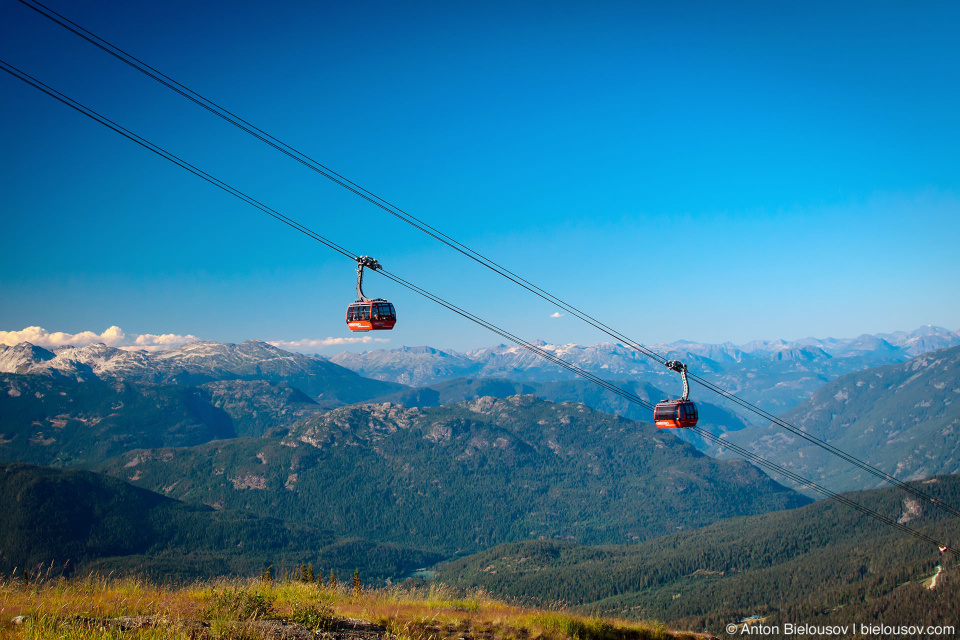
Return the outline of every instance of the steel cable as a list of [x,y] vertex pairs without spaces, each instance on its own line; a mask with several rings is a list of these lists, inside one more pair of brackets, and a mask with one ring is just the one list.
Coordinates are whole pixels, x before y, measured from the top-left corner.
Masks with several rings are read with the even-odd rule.
[[[0,69],[28,84],[167,160],[172,162],[292,228],[321,243],[353,261],[357,261],[359,256],[345,249],[339,245],[201,170],[68,97],[4,61],[0,60]],[[393,274],[380,269],[375,272],[389,279],[502,336],[537,355],[582,377],[627,400],[652,410],[652,404],[573,364],[548,351],[520,338],[501,328]],[[922,533],[901,524],[882,514],[831,491],[758,455],[726,441],[698,427],[692,429],[705,438],[718,443],[722,443],[765,468],[775,471],[803,486],[811,487],[824,495],[925,542],[937,545],[943,551],[957,552]]]
[[[116,46],[85,29],[57,12],[34,0],[20,0],[21,3],[149,77],[284,154],[451,248],[560,308],[634,350],[661,364],[667,363],[665,357],[614,329],[569,303],[537,286],[494,261],[454,239],[287,144]],[[691,380],[727,399],[743,409],[754,413],[882,480],[900,488],[918,498],[935,505],[959,517],[960,510],[938,501],[919,489],[915,488],[860,459],[796,427],[697,375],[690,373]]]

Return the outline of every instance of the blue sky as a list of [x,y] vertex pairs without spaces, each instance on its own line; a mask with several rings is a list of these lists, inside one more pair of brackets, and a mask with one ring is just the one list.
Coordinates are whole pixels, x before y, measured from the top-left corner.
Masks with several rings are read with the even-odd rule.
[[[936,325],[960,329],[960,117],[960,6],[955,3],[848,2],[844,3],[438,2],[133,2],[47,0],[51,8],[437,228],[643,343],[846,336]],[[394,300],[401,320],[381,341],[349,345],[342,312],[355,295],[352,263],[4,73],[0,79],[0,206],[5,234],[0,261],[0,332],[35,326],[71,334],[117,326],[131,336],[170,334],[216,340],[312,341],[319,353],[425,344],[460,350],[497,343],[501,339],[376,276],[367,280],[367,293]],[[0,58],[358,254],[373,255],[391,271],[525,338],[590,344],[606,337],[510,284],[198,108],[13,0],[6,1],[0,23]]]

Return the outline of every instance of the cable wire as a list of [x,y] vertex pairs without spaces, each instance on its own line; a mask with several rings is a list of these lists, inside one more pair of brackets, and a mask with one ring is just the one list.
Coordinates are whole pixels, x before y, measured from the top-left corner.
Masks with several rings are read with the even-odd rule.
[[[0,69],[98,122],[167,160],[172,162],[292,228],[321,243],[355,262],[359,256],[212,176],[52,88],[0,59]],[[379,269],[373,273],[379,273],[390,280],[421,295],[517,344],[533,353],[586,379],[632,402],[652,410],[653,404],[591,373],[528,341],[524,340],[501,328],[383,269]],[[951,548],[940,544],[937,540],[821,486],[756,454],[718,437],[699,427],[692,428],[704,438],[728,447],[760,465],[781,474],[802,486],[807,486],[830,498],[925,542],[938,546],[942,552],[958,553]]]
[[[136,134],[0,59],[0,69],[36,88],[66,105],[100,123],[161,157],[170,161],[298,231],[356,262],[359,256],[286,216],[227,184]],[[630,401],[638,403],[652,410],[653,405],[639,397],[599,377],[565,361],[549,351],[520,338],[493,324],[383,269],[373,271],[423,296],[529,350],[540,357],[579,375]]]
[[703,437],[714,442],[719,445],[725,446],[757,464],[777,473],[782,474],[801,486],[805,486],[815,490],[826,497],[876,519],[881,522],[928,543],[937,545],[942,553],[949,552],[960,558],[960,551],[947,546],[942,545],[936,540],[922,533],[850,499],[819,485],[760,456],[713,434],[699,427],[690,428]]
[[36,1],[18,0],[23,4],[128,65],[298,162],[357,195],[374,205],[478,263],[488,268],[548,302],[554,304],[612,337],[629,343],[630,347],[662,364],[667,360],[638,342],[633,341],[574,306],[551,294],[497,263],[359,185],[245,120],[218,104],[161,72],[122,49],[89,31],[53,10]]
[[205,172],[119,125],[108,118],[88,108],[0,59],[0,69],[29,84],[64,104],[93,119],[156,154],[172,162],[212,184],[242,200],[289,226],[311,237],[344,256],[356,260],[357,256],[330,240],[311,231],[297,222],[261,203]]
[[[553,304],[634,350],[663,365],[668,359],[639,342],[632,339],[474,250],[336,172],[156,69],[35,0],[20,0],[21,3],[170,89],[284,154],[467,257],[495,272],[544,300]],[[940,501],[854,456],[788,423],[782,419],[698,376],[691,373],[690,378],[698,384],[726,398],[743,409],[754,413],[819,447],[864,471],[954,515],[960,516],[960,510]]]
[[791,433],[821,448],[860,469],[888,482],[893,485],[916,497],[936,506],[953,515],[960,517],[960,510],[899,479],[893,477],[854,456],[823,440],[796,427],[784,420],[764,410],[754,406],[734,394],[730,393],[702,378],[693,374],[687,374],[697,383],[729,399],[736,404],[746,409],[750,409]]

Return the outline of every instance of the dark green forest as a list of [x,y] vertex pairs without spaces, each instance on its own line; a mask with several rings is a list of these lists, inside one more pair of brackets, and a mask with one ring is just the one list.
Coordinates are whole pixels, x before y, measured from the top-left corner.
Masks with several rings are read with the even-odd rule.
[[[727,520],[694,531],[682,532],[633,545],[590,547],[555,541],[532,541],[505,545],[440,565],[438,579],[463,587],[482,587],[497,595],[531,599],[537,603],[562,601],[588,612],[631,617],[667,619],[694,630],[706,628],[719,633],[728,622],[752,615],[778,615],[785,620],[807,620],[814,614],[831,620],[843,618],[845,609],[856,620],[860,611],[883,610],[881,603],[899,601],[901,586],[931,577],[942,563],[946,575],[957,574],[957,558],[951,553],[941,555],[936,547],[882,525],[869,517],[833,501],[824,501],[794,510]],[[960,544],[960,521],[931,506],[919,507],[898,488],[848,494],[855,501],[946,543]],[[960,477],[942,476],[917,485],[935,498],[951,504],[960,503]]]
[[52,571],[54,575],[68,575],[78,571],[116,571],[167,580],[222,575],[257,575],[268,565],[279,569],[309,562],[319,568],[332,569],[343,575],[358,569],[369,579],[404,576],[418,568],[441,559],[438,554],[344,537],[332,531],[296,524],[274,518],[180,502],[103,475],[81,470],[61,470],[17,463],[0,463],[0,506],[4,515],[0,520],[0,572],[9,573],[17,569],[33,572]]
[[350,406],[308,417],[293,424],[284,436],[216,441],[190,448],[132,451],[98,466],[100,470],[179,499],[266,514],[384,542],[424,546],[448,555],[474,552],[503,542],[545,537],[595,544],[641,540],[731,517],[800,506],[810,501],[774,482],[744,461],[718,462],[672,436],[645,424],[599,413],[576,403],[549,403],[532,396],[517,396],[504,400],[486,398],[469,403],[420,409],[381,405]]

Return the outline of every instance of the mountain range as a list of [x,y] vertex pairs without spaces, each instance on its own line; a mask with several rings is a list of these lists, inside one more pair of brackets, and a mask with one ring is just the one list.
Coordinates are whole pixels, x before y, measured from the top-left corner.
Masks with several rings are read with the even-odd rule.
[[[782,416],[783,420],[814,437],[826,442],[901,480],[912,480],[945,473],[960,474],[960,346],[925,353],[904,363],[882,366],[842,376],[820,388],[813,396]],[[835,491],[859,489],[883,486],[885,482],[837,458],[823,449],[773,424],[762,427],[750,427],[734,433],[725,433],[723,437]],[[726,450],[714,445],[706,450],[712,455],[725,456]]]
[[84,381],[101,380],[117,380],[184,385],[197,385],[217,381],[263,381],[286,384],[300,390],[324,406],[339,406],[394,392],[403,388],[398,384],[365,378],[324,359],[285,351],[263,342],[250,340],[239,344],[208,342],[194,342],[175,349],[156,352],[118,349],[99,344],[76,347],[69,346],[48,350],[25,342],[11,347],[0,345],[0,373],[29,374]]
[[[30,383],[3,378],[8,395],[0,397],[0,407],[9,418],[0,420],[0,454],[5,460],[57,465],[91,464],[135,448],[194,446],[216,439],[258,437],[335,406],[362,401],[426,408],[481,398],[533,394],[550,401],[579,401],[596,410],[639,420],[651,419],[647,410],[579,378],[543,381],[496,378],[453,378],[418,388],[369,379],[321,358],[287,352],[262,342],[248,341],[238,345],[203,342],[160,353],[134,352],[99,345],[50,351],[27,344],[0,348],[0,370],[19,372]],[[928,348],[957,340],[957,334],[933,326],[917,330],[849,339],[756,342],[741,346],[674,343],[688,358],[697,357],[714,369],[729,367],[725,372],[703,375],[736,392],[741,378],[765,398],[793,396],[785,419],[902,479],[956,470],[960,455],[950,438],[960,404],[951,405],[954,374],[949,366],[899,388],[911,367],[923,367]],[[876,486],[874,479],[856,473],[845,463],[814,448],[800,448],[796,436],[766,425],[752,424],[715,397],[716,405],[695,396],[701,412],[701,426],[838,491]],[[508,370],[521,378],[570,375],[517,347],[497,347],[452,356],[431,348],[376,351],[350,356],[400,368],[405,362],[417,376],[443,377],[480,367],[479,359],[486,359],[487,372]],[[619,345],[544,347],[594,370],[623,389],[652,403],[674,395],[639,378],[639,367],[652,367],[652,362]],[[900,359],[921,350],[925,356],[888,366],[901,373],[885,376],[862,366]],[[682,431],[676,434],[712,456],[725,456],[724,449]],[[658,370],[658,383],[676,384],[676,373]],[[829,378],[806,398],[805,384]],[[70,381],[82,381],[88,389],[63,390]],[[909,396],[917,407],[906,407],[900,399]],[[865,405],[881,402],[882,409],[867,411]],[[851,366],[856,372],[833,376]],[[439,360],[444,367],[426,366]]]
[[[357,569],[367,584],[384,584],[430,565],[443,582],[519,599],[565,603],[583,613],[658,619],[713,634],[745,618],[772,624],[952,623],[956,620],[960,575],[934,545],[881,525],[846,505],[811,498],[716,447],[706,455],[684,440],[686,433],[654,428],[647,411],[582,379],[549,379],[557,372],[508,347],[481,350],[489,368],[470,369],[468,353],[451,359],[430,348],[374,353],[397,366],[406,355],[418,360],[413,374],[439,378],[419,387],[366,378],[332,362],[250,341],[240,344],[195,343],[163,354],[133,353],[98,345],[47,350],[26,344],[0,349],[0,570],[43,565],[68,574],[72,571],[132,574],[162,580],[292,569],[306,562],[344,576]],[[915,484],[944,504],[959,505],[960,346],[925,350],[953,339],[953,333],[931,330],[812,344],[760,344],[737,347],[685,344],[685,357],[704,377],[744,385],[733,390],[792,406],[785,419],[904,480],[947,472]],[[696,396],[704,428],[833,489],[878,486],[878,481],[771,425],[751,425],[729,409]],[[675,395],[676,373],[658,372],[620,345],[550,347],[650,403]],[[955,548],[959,521],[895,489],[883,488],[843,496],[896,522]]]
[[[456,378],[509,380],[518,383],[568,381],[580,378],[521,347],[502,345],[459,353],[426,347],[411,347],[355,353],[343,352],[328,359],[285,351],[263,342],[250,340],[238,345],[197,341],[172,350],[156,352],[116,349],[100,344],[49,350],[26,343],[10,347],[0,345],[0,373],[23,373],[84,380],[119,380],[195,385],[216,381],[257,380],[287,384],[301,390],[324,407],[339,406],[401,392],[410,386],[431,388]],[[927,325],[914,331],[860,336],[856,338],[755,341],[741,345],[696,343],[683,341],[649,347],[667,358],[684,360],[693,372],[765,409],[779,414],[796,406],[824,384],[844,374],[886,364],[899,363],[932,350],[960,345],[960,332]],[[652,383],[665,398],[680,395],[679,376],[632,349],[611,342],[592,345],[550,345],[538,340],[537,346],[607,380]],[[724,399],[694,386],[694,399],[726,406]],[[756,416],[744,414],[741,419],[756,424]]]
[[[531,395],[475,398],[487,383],[447,387],[448,402],[457,394],[471,400],[442,406],[403,406],[381,402],[329,409],[317,399],[343,402],[343,387],[381,397],[411,391],[401,385],[370,380],[321,359],[291,354],[260,342],[237,345],[195,344],[165,354],[128,353],[99,345],[51,352],[25,344],[2,351],[4,366],[19,372],[0,375],[0,460],[102,470],[168,496],[223,509],[241,509],[339,531],[342,535],[416,546],[450,554],[531,536],[566,537],[592,542],[644,539],[678,528],[697,527],[724,517],[795,506],[807,500],[773,482],[751,466],[740,461],[718,462],[650,425],[600,413],[580,404],[547,402]],[[537,391],[557,397],[594,393],[577,381],[535,385]],[[655,397],[658,390],[637,385],[636,391]],[[316,393],[308,395],[294,384],[303,381]],[[498,511],[490,508],[490,496],[497,496]],[[519,390],[506,383],[501,391]]]
[[[826,383],[841,375],[881,365],[899,363],[932,350],[960,345],[960,332],[926,325],[914,331],[861,336],[847,339],[823,339],[809,338],[793,341],[755,341],[738,346],[730,343],[707,344],[684,341],[647,346],[665,358],[683,360],[690,369],[723,388],[775,414],[791,409]],[[461,353],[425,347],[407,347],[358,353],[344,352],[331,357],[331,361],[370,378],[421,387],[431,387],[454,378],[497,378],[520,382],[550,382],[575,379],[577,375],[541,359],[523,347],[501,345]],[[537,340],[536,345],[589,372],[610,380],[649,382],[673,397],[680,395],[680,380],[676,374],[638,352],[616,343],[554,345]],[[723,399],[694,386],[693,398],[723,404]],[[743,419],[756,422],[754,415],[744,414]]]
[[718,461],[651,425],[596,412],[579,403],[551,403],[526,394],[501,400],[490,397],[440,407],[412,408],[386,404],[353,405],[306,417],[275,433],[259,438],[217,440],[191,447],[131,450],[94,468],[180,500],[274,516],[376,541],[416,546],[448,555],[473,551],[506,541],[543,537],[570,539],[592,544],[644,539],[730,517],[798,506],[809,500],[775,482],[744,461]]

